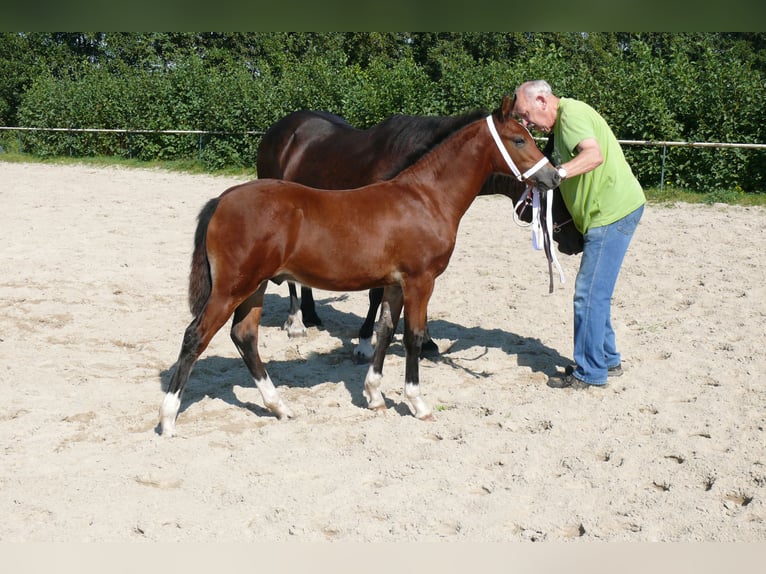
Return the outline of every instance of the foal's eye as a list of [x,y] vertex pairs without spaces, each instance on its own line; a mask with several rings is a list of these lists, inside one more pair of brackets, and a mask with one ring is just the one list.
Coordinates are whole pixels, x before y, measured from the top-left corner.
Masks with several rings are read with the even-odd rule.
[[521,136],[515,136],[514,139],[514,143],[517,147],[521,147],[525,145],[526,143],[526,139]]

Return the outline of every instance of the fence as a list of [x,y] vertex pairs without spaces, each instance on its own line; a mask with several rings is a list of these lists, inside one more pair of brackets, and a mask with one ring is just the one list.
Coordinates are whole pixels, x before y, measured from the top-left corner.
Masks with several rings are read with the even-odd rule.
[[[151,134],[184,135],[198,135],[198,158],[203,146],[203,137],[207,135],[237,135],[246,136],[250,135],[261,136],[266,132],[262,131],[248,131],[238,132],[191,130],[159,130],[88,128],[45,128],[23,127],[0,126],[0,130],[19,132],[19,151],[23,152],[21,137],[21,133],[25,131],[40,131],[78,133],[90,132],[95,133],[120,133],[128,135]],[[660,141],[642,140],[618,140],[621,145],[641,145],[653,147],[662,147],[662,160],[660,180],[660,191],[664,190],[665,159],[668,147],[710,148],[733,148],[756,149],[766,149],[766,144],[742,143],[707,142]],[[545,141],[547,138],[535,138],[539,141]]]
[[618,140],[621,145],[642,145],[654,147],[662,147],[662,158],[660,180],[660,193],[664,190],[665,165],[667,149],[669,147],[712,148],[734,148],[757,149],[766,149],[766,144],[734,143],[710,142],[691,142],[669,141],[633,140]]
[[[22,127],[0,126],[0,131],[17,131],[19,135],[19,151],[23,154],[23,144],[21,138],[21,133],[26,131],[31,132],[37,131],[54,132],[79,133],[108,133],[132,135],[198,135],[198,160],[203,146],[203,136],[210,135],[236,135],[243,136],[252,135],[261,136],[266,132],[260,131],[245,131],[239,132],[217,131],[193,130],[161,130],[127,129],[91,128],[44,128]],[[129,148],[129,157],[132,157]]]

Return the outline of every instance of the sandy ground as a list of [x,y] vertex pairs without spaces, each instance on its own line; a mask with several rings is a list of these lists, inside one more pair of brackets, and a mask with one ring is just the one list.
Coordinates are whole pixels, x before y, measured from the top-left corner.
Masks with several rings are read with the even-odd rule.
[[281,328],[288,306],[286,286],[269,286],[259,348],[274,382],[297,418],[280,422],[267,411],[224,327],[195,367],[182,406],[175,439],[157,435],[158,410],[188,321],[187,278],[196,215],[205,201],[238,181],[232,178],[182,175],[161,171],[0,163],[1,242],[0,261],[0,541],[281,541],[763,541],[766,537],[766,365],[765,210],[727,206],[649,205],[629,251],[614,299],[613,318],[627,373],[601,391],[552,390],[544,382],[571,359],[572,287],[580,257],[560,256],[568,281],[549,295],[546,259],[531,248],[528,231],[514,227],[507,198],[479,197],[464,218],[450,267],[437,282],[429,310],[431,330],[444,355],[437,361],[421,361],[422,394],[435,410],[435,421],[423,423],[412,416],[403,393],[404,356],[400,338],[388,350],[383,388],[389,408],[383,413],[366,410],[361,390],[366,368],[351,361],[356,332],[367,307],[366,293],[315,292],[326,328],[292,341]]

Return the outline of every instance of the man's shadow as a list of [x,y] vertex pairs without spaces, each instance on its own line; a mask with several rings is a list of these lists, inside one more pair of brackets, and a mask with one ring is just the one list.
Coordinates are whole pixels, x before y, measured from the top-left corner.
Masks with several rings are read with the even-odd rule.
[[[340,346],[328,352],[311,354],[302,358],[283,360],[265,360],[266,367],[275,385],[307,388],[326,383],[344,383],[354,405],[364,409],[367,403],[363,396],[363,383],[368,365],[355,363],[353,356],[358,329],[363,319],[355,314],[335,309],[330,303],[346,297],[340,296],[317,300],[324,325],[322,329],[341,337]],[[429,321],[430,334],[438,340],[447,339],[453,342],[436,357],[421,360],[441,363],[462,371],[479,380],[490,377],[494,373],[472,369],[469,363],[480,358],[491,348],[496,348],[511,356],[515,355],[518,365],[550,376],[556,373],[556,367],[569,364],[569,360],[536,338],[522,336],[502,329],[464,326],[444,320]],[[207,356],[203,355],[195,364],[183,395],[179,414],[191,406],[207,397],[221,400],[236,407],[245,409],[260,417],[274,417],[273,413],[261,405],[240,400],[233,391],[236,386],[256,387],[243,360],[238,357]],[[274,294],[266,294],[262,326],[277,327],[284,323],[289,305],[287,298]],[[309,380],[295,379],[295,367],[303,363],[312,363],[316,366],[310,371],[319,375]],[[397,335],[387,351],[387,356],[405,356],[401,335]],[[166,393],[176,365],[160,371],[161,390]],[[410,414],[409,407],[386,398],[386,407],[395,409],[402,415]],[[475,357],[454,356],[459,353],[463,356],[468,349],[476,349]],[[230,323],[220,329],[228,331]],[[401,333],[401,320],[397,332]]]

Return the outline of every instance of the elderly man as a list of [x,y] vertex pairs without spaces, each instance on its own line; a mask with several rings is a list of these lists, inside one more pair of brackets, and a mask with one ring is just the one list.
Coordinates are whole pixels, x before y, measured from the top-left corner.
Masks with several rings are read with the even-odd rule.
[[562,179],[560,190],[576,226],[584,235],[583,253],[575,284],[574,301],[574,364],[567,367],[562,376],[550,378],[549,387],[579,389],[602,388],[606,386],[608,377],[622,375],[621,356],[617,349],[614,331],[611,322],[611,300],[619,272],[632,237],[642,215],[646,201],[642,188],[633,173],[614,134],[604,119],[589,105],[574,99],[555,96],[548,82],[540,79],[521,84],[515,92],[514,114],[526,127],[553,135],[553,162],[557,165]]

